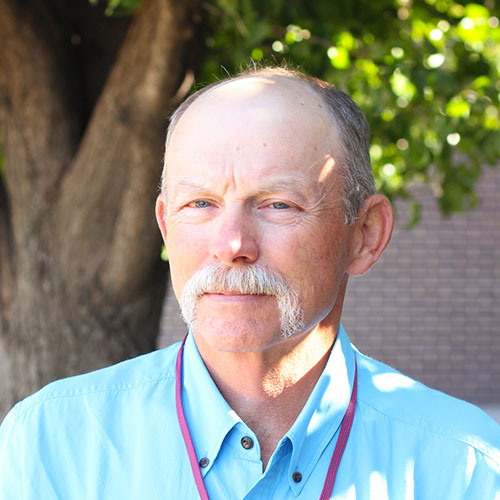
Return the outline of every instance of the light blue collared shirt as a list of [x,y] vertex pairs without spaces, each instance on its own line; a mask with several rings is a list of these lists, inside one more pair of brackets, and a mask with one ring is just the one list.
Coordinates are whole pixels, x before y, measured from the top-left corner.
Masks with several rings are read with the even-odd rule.
[[[340,465],[332,498],[365,500],[500,500],[500,427],[476,407],[432,390],[361,354],[352,347],[342,326],[325,369],[297,420],[279,443],[263,474],[259,444],[255,435],[227,404],[206,369],[190,334],[184,352],[183,392],[185,412],[199,460],[208,465],[201,469],[210,498],[214,500],[319,499],[341,422],[349,401],[354,377],[354,357],[358,364],[358,396],[354,421],[345,452]],[[92,373],[55,382],[15,406],[0,427],[0,500],[107,499],[198,499],[198,495],[177,420],[174,396],[176,345]],[[295,472],[300,472],[301,481],[294,481]]]

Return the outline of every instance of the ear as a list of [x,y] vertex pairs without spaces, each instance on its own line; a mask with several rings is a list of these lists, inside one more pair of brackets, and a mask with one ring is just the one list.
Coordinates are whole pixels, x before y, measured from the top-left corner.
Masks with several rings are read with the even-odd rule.
[[157,199],[156,202],[155,210],[157,222],[164,241],[166,245],[167,232],[165,220],[166,210],[166,206],[163,194],[160,194]]
[[347,269],[348,275],[358,275],[362,274],[375,264],[388,244],[392,234],[394,223],[394,213],[390,202],[384,195],[376,194],[367,198],[355,223],[351,246],[350,259]]

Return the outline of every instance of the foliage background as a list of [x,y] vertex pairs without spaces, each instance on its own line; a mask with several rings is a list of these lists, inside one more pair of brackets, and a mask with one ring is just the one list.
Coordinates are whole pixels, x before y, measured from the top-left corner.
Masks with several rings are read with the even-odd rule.
[[[377,187],[392,199],[399,197],[412,200],[413,221],[418,220],[418,203],[411,199],[411,185],[423,182],[431,186],[443,213],[460,212],[476,204],[475,184],[485,163],[496,165],[500,156],[499,112],[500,92],[500,48],[499,9],[494,0],[472,3],[449,0],[366,0],[334,2],[330,0],[318,0],[314,2],[279,0],[208,0],[200,4],[205,16],[203,34],[206,56],[196,76],[197,87],[238,71],[253,61],[266,64],[287,63],[328,81],[351,94],[368,118],[372,133],[371,154]],[[141,0],[108,0],[108,15],[129,14],[139,6]]]

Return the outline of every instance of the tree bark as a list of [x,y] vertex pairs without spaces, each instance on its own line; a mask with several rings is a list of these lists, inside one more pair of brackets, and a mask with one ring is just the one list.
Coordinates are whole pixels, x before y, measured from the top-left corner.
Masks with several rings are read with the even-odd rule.
[[174,0],[146,0],[133,20],[91,114],[82,110],[82,87],[77,85],[79,72],[92,70],[92,62],[73,61],[61,15],[69,11],[66,2],[0,0],[0,119],[6,169],[0,181],[0,375],[0,418],[15,401],[29,394],[53,379],[95,369],[154,349],[166,278],[166,266],[160,262],[160,237],[154,219],[154,202],[161,169],[162,151],[170,104],[186,71],[184,55],[193,33],[190,5]]

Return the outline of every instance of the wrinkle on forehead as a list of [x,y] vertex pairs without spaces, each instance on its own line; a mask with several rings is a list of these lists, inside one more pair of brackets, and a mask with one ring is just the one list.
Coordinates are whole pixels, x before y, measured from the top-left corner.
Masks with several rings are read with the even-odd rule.
[[[271,170],[274,163],[286,165],[292,153],[304,158],[304,170],[309,170],[313,164],[322,165],[318,181],[327,184],[339,153],[336,129],[321,99],[302,81],[275,75],[269,76],[257,76],[231,81],[204,94],[189,107],[180,119],[173,133],[166,155],[166,166],[174,160],[177,165],[190,165],[191,172],[201,172],[205,168],[205,156],[216,154],[218,167],[231,170],[237,165],[246,165],[253,170],[253,163],[263,164],[268,163]],[[272,162],[262,160],[274,154]],[[169,171],[168,167],[165,172],[168,185]]]
[[[285,192],[294,193],[297,198],[302,199],[305,203],[308,199],[320,197],[323,193],[324,188],[320,183],[316,184],[308,184],[303,177],[272,178],[272,176],[253,187],[248,179],[243,179],[239,182],[240,186],[239,192],[250,198],[255,198],[277,192]],[[236,191],[237,180],[232,179],[231,185],[224,184],[204,178],[198,180],[188,177],[178,177],[172,185],[172,191],[174,198],[177,193],[188,192],[202,194],[211,193],[221,195],[225,195],[229,192]]]

